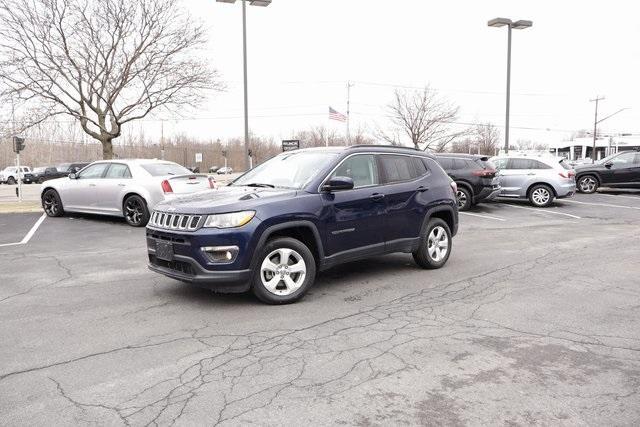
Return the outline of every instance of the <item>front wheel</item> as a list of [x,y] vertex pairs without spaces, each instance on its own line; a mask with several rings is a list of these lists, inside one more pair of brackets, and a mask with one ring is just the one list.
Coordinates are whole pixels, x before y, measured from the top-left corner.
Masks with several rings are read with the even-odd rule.
[[252,291],[257,298],[268,304],[285,304],[292,303],[302,298],[315,281],[316,267],[314,256],[308,247],[298,240],[291,238],[277,238],[271,240],[260,250],[255,269],[252,285]]
[[42,205],[45,212],[49,217],[60,217],[64,215],[64,211],[62,203],[59,195],[56,190],[52,189],[48,189],[43,193],[42,198]]
[[123,207],[123,212],[126,222],[130,225],[136,227],[145,227],[150,217],[145,200],[141,197],[137,195],[131,195],[124,200]]
[[529,196],[529,200],[532,205],[536,207],[547,207],[551,205],[555,197],[553,191],[548,186],[544,185],[537,185],[530,189]]
[[597,180],[594,176],[590,175],[586,175],[579,178],[577,185],[578,191],[583,193],[590,194],[595,193],[599,185]]
[[447,261],[451,252],[452,242],[452,238],[450,229],[446,222],[439,218],[431,218],[427,224],[425,235],[418,250],[413,253],[413,257],[416,263],[421,267],[425,269],[437,269],[442,267]]

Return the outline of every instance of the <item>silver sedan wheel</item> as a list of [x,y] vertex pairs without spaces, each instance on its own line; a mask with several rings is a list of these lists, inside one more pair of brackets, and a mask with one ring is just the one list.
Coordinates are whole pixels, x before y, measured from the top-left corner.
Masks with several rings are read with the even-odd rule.
[[270,292],[276,295],[283,296],[287,296],[298,290],[304,282],[306,276],[307,268],[306,264],[303,258],[297,251],[286,248],[280,248],[273,251],[265,257],[261,265],[260,276],[263,286]]
[[464,207],[467,201],[467,197],[465,193],[465,192],[458,190],[456,194],[457,198],[458,208],[460,208]]
[[591,193],[595,191],[597,184],[595,180],[591,177],[586,177],[582,179],[581,179],[579,183],[580,189],[583,192],[587,193]]
[[448,252],[449,248],[449,240],[446,232],[444,228],[440,226],[435,226],[432,230],[428,237],[427,247],[427,251],[429,256],[433,261],[438,262],[445,258]]
[[539,206],[540,206],[544,205],[548,203],[551,196],[551,195],[547,189],[543,188],[536,188],[532,194],[532,199],[535,204]]

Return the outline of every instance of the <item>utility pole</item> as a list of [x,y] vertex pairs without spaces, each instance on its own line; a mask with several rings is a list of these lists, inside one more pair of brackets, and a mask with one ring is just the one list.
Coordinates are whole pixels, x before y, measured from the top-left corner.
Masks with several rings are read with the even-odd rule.
[[347,84],[347,108],[346,115],[347,117],[346,122],[347,144],[347,145],[351,145],[350,130],[350,89],[355,85],[348,81]]
[[[17,191],[18,189],[18,198],[21,203],[23,199],[22,192],[22,179],[21,175],[20,154],[20,150],[16,150],[17,182],[18,186]],[[15,140],[16,136],[15,113],[15,107],[14,103],[13,96],[11,96],[11,100],[12,134],[12,139]]]
[[161,160],[165,160],[165,152],[164,133],[164,120],[161,120]]
[[590,102],[595,102],[595,111],[594,122],[593,141],[592,152],[591,156],[592,160],[592,163],[595,163],[596,151],[597,130],[598,118],[598,109],[599,101],[603,100],[606,98],[604,97],[595,96],[597,97],[594,99],[590,99]]

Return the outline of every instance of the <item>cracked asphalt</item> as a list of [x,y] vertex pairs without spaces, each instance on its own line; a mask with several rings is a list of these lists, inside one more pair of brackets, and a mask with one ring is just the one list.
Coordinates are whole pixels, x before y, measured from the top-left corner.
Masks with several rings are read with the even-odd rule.
[[[27,245],[0,247],[0,425],[74,425],[365,425],[639,425],[640,413],[640,193],[580,195],[542,211],[521,203],[480,205],[468,215],[462,213],[460,230],[446,268],[426,272],[415,267],[409,255],[399,254],[348,264],[319,275],[316,285],[301,303],[275,307],[263,305],[249,295],[217,295],[154,274],[147,270],[144,230],[130,228],[120,220],[89,217],[47,218]],[[0,215],[3,244],[30,228],[39,214]]]

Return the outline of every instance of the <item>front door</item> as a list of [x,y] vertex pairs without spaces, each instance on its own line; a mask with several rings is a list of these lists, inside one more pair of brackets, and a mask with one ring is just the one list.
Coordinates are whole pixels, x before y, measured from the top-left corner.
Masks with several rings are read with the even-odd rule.
[[111,163],[103,179],[99,180],[96,188],[97,200],[96,207],[100,210],[107,213],[112,212],[121,212],[122,208],[122,194],[131,179],[131,174],[127,165],[120,163]]
[[382,219],[386,209],[386,202],[383,195],[379,192],[379,176],[375,156],[368,154],[360,154],[347,157],[333,173],[332,177],[340,176],[353,178],[354,184],[354,189],[322,194],[324,209],[322,216],[327,228],[325,247],[327,256],[339,255],[345,258],[376,254],[384,252],[384,225]]
[[626,152],[614,157],[605,163],[606,171],[601,174],[603,182],[603,184],[618,184],[629,183],[633,181],[634,170],[639,166],[635,162],[636,156],[636,152],[630,152]]
[[69,179],[65,186],[64,190],[61,194],[63,205],[66,208],[92,211],[96,209],[97,200],[96,189],[99,182],[106,171],[109,165],[108,163],[96,163],[86,168],[74,179]]

